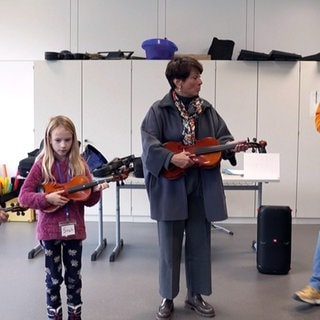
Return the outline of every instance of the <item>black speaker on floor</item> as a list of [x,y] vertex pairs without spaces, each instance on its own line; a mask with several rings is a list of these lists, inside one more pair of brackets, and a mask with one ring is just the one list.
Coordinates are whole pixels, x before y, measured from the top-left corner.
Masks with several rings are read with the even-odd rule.
[[287,206],[277,206],[265,205],[267,206],[262,206],[258,209],[257,230],[257,250],[256,254],[257,268],[259,272],[267,274],[287,274],[291,267],[291,246],[292,220],[291,209]]

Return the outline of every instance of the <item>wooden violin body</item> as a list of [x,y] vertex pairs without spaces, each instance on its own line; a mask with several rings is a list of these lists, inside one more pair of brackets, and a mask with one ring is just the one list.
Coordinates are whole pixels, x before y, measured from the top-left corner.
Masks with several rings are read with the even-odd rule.
[[97,184],[97,182],[90,182],[87,176],[75,176],[69,181],[63,184],[50,182],[43,185],[43,191],[47,194],[59,191],[63,191],[62,195],[66,197],[71,200],[80,201],[86,200],[90,196],[91,192],[91,188]]
[[[221,145],[218,140],[211,137],[207,137],[200,140],[196,140],[193,145],[184,145],[180,142],[166,142],[163,146],[167,149],[175,153],[179,153],[185,151],[192,153],[190,157],[194,162],[194,166],[212,168],[219,164],[221,160],[222,156],[222,151],[226,150],[230,150],[236,147],[237,143],[230,143]],[[163,170],[162,174],[167,178],[172,180],[180,177],[185,174],[185,169],[174,166],[168,170]],[[255,142],[249,142],[249,141],[245,143],[248,148],[260,148],[264,149],[267,144],[265,141]]]
[[[62,195],[73,201],[85,201],[90,195],[92,191],[92,187],[106,182],[108,183],[114,181],[120,181],[124,180],[128,177],[129,173],[133,169],[129,168],[125,168],[119,173],[104,179],[100,179],[95,181],[90,181],[87,176],[76,176],[66,183],[61,184],[55,183],[50,182],[42,185],[43,192],[47,194],[59,191],[63,191]],[[58,206],[52,205],[42,211],[49,213],[56,211],[60,207]]]

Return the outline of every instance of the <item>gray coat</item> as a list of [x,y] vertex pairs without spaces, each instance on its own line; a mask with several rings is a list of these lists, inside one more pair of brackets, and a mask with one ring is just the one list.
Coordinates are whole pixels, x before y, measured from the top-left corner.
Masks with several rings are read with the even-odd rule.
[[[187,194],[185,184],[185,175],[175,180],[170,180],[162,176],[161,172],[168,162],[168,159],[172,157],[172,152],[163,147],[163,143],[170,141],[182,142],[182,120],[178,111],[174,104],[171,93],[167,93],[162,100],[156,102],[151,106],[144,119],[141,126],[141,134],[143,151],[142,158],[146,187],[150,203],[151,218],[158,221],[171,220],[183,220],[188,218]],[[206,216],[209,221],[219,221],[227,219],[227,211],[224,190],[220,170],[220,164],[212,168],[200,168],[205,211]],[[196,139],[201,139],[207,137],[213,137],[223,144],[234,139],[229,131],[224,121],[213,107],[208,101],[203,100],[202,108],[203,110],[199,115],[196,127]],[[226,153],[222,153],[223,158],[226,158]]]

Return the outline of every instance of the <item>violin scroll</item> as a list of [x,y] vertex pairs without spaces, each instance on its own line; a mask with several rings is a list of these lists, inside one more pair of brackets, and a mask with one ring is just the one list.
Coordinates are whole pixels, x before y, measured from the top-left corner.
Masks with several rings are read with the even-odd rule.
[[251,143],[248,137],[247,142],[247,144],[249,148],[252,148],[252,152],[256,152],[257,149],[258,151],[258,153],[264,153],[268,152],[266,150],[267,142],[264,140],[260,140],[258,143],[257,140],[258,139],[254,138],[253,137],[252,141]]

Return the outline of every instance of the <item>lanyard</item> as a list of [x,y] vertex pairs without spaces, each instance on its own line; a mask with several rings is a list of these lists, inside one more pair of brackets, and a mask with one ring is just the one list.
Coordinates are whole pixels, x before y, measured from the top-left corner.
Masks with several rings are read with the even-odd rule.
[[[55,161],[55,163],[56,165],[59,178],[59,181],[61,184],[64,183],[61,170],[60,165],[61,164],[57,161]],[[69,221],[69,215],[68,204],[67,204],[63,207],[65,207],[66,220]],[[68,170],[67,177],[65,182],[68,182],[70,179],[70,173],[68,168]]]

